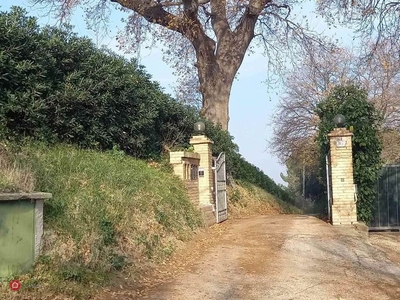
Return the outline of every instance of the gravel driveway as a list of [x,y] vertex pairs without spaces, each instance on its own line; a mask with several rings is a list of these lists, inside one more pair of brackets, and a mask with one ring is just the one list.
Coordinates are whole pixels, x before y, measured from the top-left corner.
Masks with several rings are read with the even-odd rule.
[[165,300],[190,299],[195,300],[216,299],[220,300],[243,299],[247,300],[256,299],[305,299],[309,300],[336,299],[354,300],[359,299],[400,299],[400,266],[398,258],[400,253],[398,248],[388,254],[393,245],[400,246],[400,235],[395,236],[391,244],[379,245],[380,239],[375,236],[372,241],[363,234],[351,227],[340,228],[332,226],[314,217],[293,215],[277,215],[235,220],[230,220],[214,227],[205,235],[193,242],[166,265],[150,276],[142,289],[134,291],[121,287],[120,292],[113,292],[114,299],[150,299]]

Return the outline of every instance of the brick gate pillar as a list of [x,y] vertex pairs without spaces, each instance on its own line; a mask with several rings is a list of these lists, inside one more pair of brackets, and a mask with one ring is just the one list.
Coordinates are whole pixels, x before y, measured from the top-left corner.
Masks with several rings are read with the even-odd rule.
[[212,146],[213,142],[204,135],[199,135],[191,137],[190,144],[194,146],[194,151],[200,155],[199,170],[199,202],[200,206],[210,206],[213,202],[213,192],[214,176],[212,166]]
[[353,133],[344,128],[335,128],[328,136],[330,140],[330,159],[331,171],[332,193],[332,225],[349,225],[357,222],[357,213],[355,199],[355,191],[353,175],[352,139]]

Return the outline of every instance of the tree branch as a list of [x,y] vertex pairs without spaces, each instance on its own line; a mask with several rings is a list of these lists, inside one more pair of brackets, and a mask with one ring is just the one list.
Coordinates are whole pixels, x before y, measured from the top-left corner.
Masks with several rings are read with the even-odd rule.
[[[200,48],[204,48],[211,47],[212,51],[210,52],[212,53],[215,47],[215,41],[210,38],[206,34],[202,25],[198,17],[198,10],[200,2],[197,0],[183,0],[184,9],[185,17],[187,18],[185,26],[185,31],[184,35],[189,39],[195,48],[197,53]],[[205,53],[202,54],[205,55]]]
[[184,11],[186,16],[193,21],[198,21],[197,16],[199,4],[199,1],[197,0],[183,0]]
[[249,16],[256,16],[258,17],[263,9],[269,4],[272,4],[272,0],[250,0],[249,3],[248,8],[248,12],[247,12]]
[[211,20],[214,32],[215,32],[218,41],[222,39],[223,35],[225,35],[228,31],[230,32],[227,18],[226,9],[226,0],[212,0],[211,3]]
[[[269,3],[264,7],[266,8],[273,7],[277,9],[280,9],[285,8],[287,11],[287,15],[286,13],[285,19],[287,19],[291,12],[291,10],[290,6],[285,4],[281,5],[278,5],[274,3]],[[269,13],[269,12],[265,11],[267,12],[261,12],[260,15],[265,15]]]
[[[184,1],[169,1],[163,2],[159,1],[160,4],[164,7],[179,6],[184,4]],[[206,4],[210,2],[210,0],[200,0],[199,2],[198,0],[198,5],[201,6]]]
[[249,4],[247,8],[238,25],[235,30],[235,34],[236,32],[243,38],[244,38],[244,34],[248,31],[249,26],[253,28],[253,30],[251,38],[253,38],[254,37],[254,27],[259,15],[267,4],[272,2],[272,0],[250,0]]
[[161,3],[157,3],[151,0],[144,1],[136,0],[109,0],[112,2],[117,3],[124,7],[132,10],[136,12],[146,19],[149,22],[163,26],[171,30],[184,34],[183,25],[182,27],[183,19],[173,14],[166,11]]

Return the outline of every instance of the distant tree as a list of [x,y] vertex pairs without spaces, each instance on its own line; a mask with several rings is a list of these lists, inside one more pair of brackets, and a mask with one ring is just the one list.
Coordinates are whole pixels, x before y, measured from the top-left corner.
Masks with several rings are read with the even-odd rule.
[[307,52],[312,44],[321,42],[320,36],[309,31],[306,23],[301,24],[298,17],[292,12],[301,1],[293,0],[248,0],[244,1],[222,0],[164,0],[111,0],[107,1],[93,0],[89,1],[77,0],[33,0],[34,3],[47,4],[57,8],[60,16],[65,17],[76,7],[80,5],[88,11],[87,21],[92,24],[107,17],[111,9],[121,9],[130,13],[126,26],[126,34],[118,40],[127,48],[135,49],[146,40],[152,45],[163,43],[166,49],[164,58],[176,68],[178,74],[193,83],[193,76],[198,79],[198,87],[202,97],[202,114],[209,120],[216,124],[221,124],[223,130],[228,130],[229,112],[229,99],[233,81],[247,51],[253,42],[262,47],[267,55],[269,64],[276,71],[285,66],[287,59],[296,60]]
[[400,53],[400,44],[396,45],[390,44],[387,42],[381,42],[374,50],[374,55],[367,61],[361,59],[358,65],[358,79],[369,93],[368,97],[375,105],[378,110],[382,113],[383,119],[383,124],[384,128],[387,128],[400,130],[400,103],[399,99],[400,89],[400,62],[399,58],[396,54]]
[[382,156],[383,161],[387,164],[399,164],[400,162],[400,131],[398,130],[385,128],[382,133],[382,141],[383,145]]
[[[319,103],[317,107],[317,113],[321,120],[318,129],[318,138],[317,140],[321,150],[321,157],[324,158],[329,151],[329,141],[328,134],[334,127],[333,119],[336,114],[343,114],[346,119],[345,127],[354,126],[352,143],[353,147],[353,157],[354,177],[355,183],[358,187],[358,192],[357,211],[359,220],[369,223],[372,217],[373,201],[376,195],[375,187],[382,165],[381,155],[382,145],[379,135],[379,131],[382,121],[381,116],[372,103],[367,100],[367,92],[363,89],[355,85],[336,86],[324,100]],[[321,172],[325,171],[325,160],[321,160]]]

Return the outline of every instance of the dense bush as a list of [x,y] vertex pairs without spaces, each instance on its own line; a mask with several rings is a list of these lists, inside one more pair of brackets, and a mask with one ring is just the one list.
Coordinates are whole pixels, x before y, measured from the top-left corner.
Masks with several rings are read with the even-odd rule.
[[30,137],[47,142],[68,142],[87,148],[110,149],[116,145],[127,153],[141,158],[158,157],[163,147],[181,142],[193,128],[186,125],[193,122],[195,114],[193,110],[178,103],[162,91],[159,85],[151,80],[151,76],[133,60],[129,61],[107,50],[97,49],[89,39],[79,37],[68,28],[60,29],[49,27],[39,28],[34,18],[27,17],[25,11],[15,7],[10,13],[0,13],[0,49],[0,75],[0,123],[3,136],[10,138]]
[[[352,143],[353,151],[354,180],[358,187],[358,191],[357,212],[359,220],[369,223],[372,217],[373,201],[376,195],[376,191],[375,186],[382,166],[382,162],[380,157],[382,146],[378,133],[381,120],[381,116],[376,110],[373,104],[367,101],[367,92],[354,85],[348,85],[335,87],[325,100],[318,104],[317,112],[320,118],[318,141],[321,148],[321,157],[324,159],[329,150],[329,139],[327,135],[335,127],[333,121],[335,115],[340,114],[344,115],[346,119],[345,128],[354,127]],[[325,170],[325,161],[322,162],[321,170]]]
[[[63,142],[77,145],[83,148],[91,148],[105,150],[116,148],[138,158],[146,158],[159,159],[163,153],[177,147],[186,148],[193,131],[193,124],[201,118],[197,110],[178,102],[163,92],[158,83],[151,80],[151,76],[134,60],[129,61],[105,49],[97,49],[89,39],[77,36],[69,26],[61,29],[50,27],[40,28],[35,18],[28,17],[23,9],[14,7],[10,12],[0,12],[0,85],[0,134],[2,138],[11,139],[29,138],[49,143]],[[228,172],[237,179],[246,180],[259,186],[285,201],[290,201],[289,195],[260,170],[243,159],[238,152],[238,147],[233,141],[233,137],[219,127],[206,121],[207,134],[214,142],[214,155],[226,152]]]

